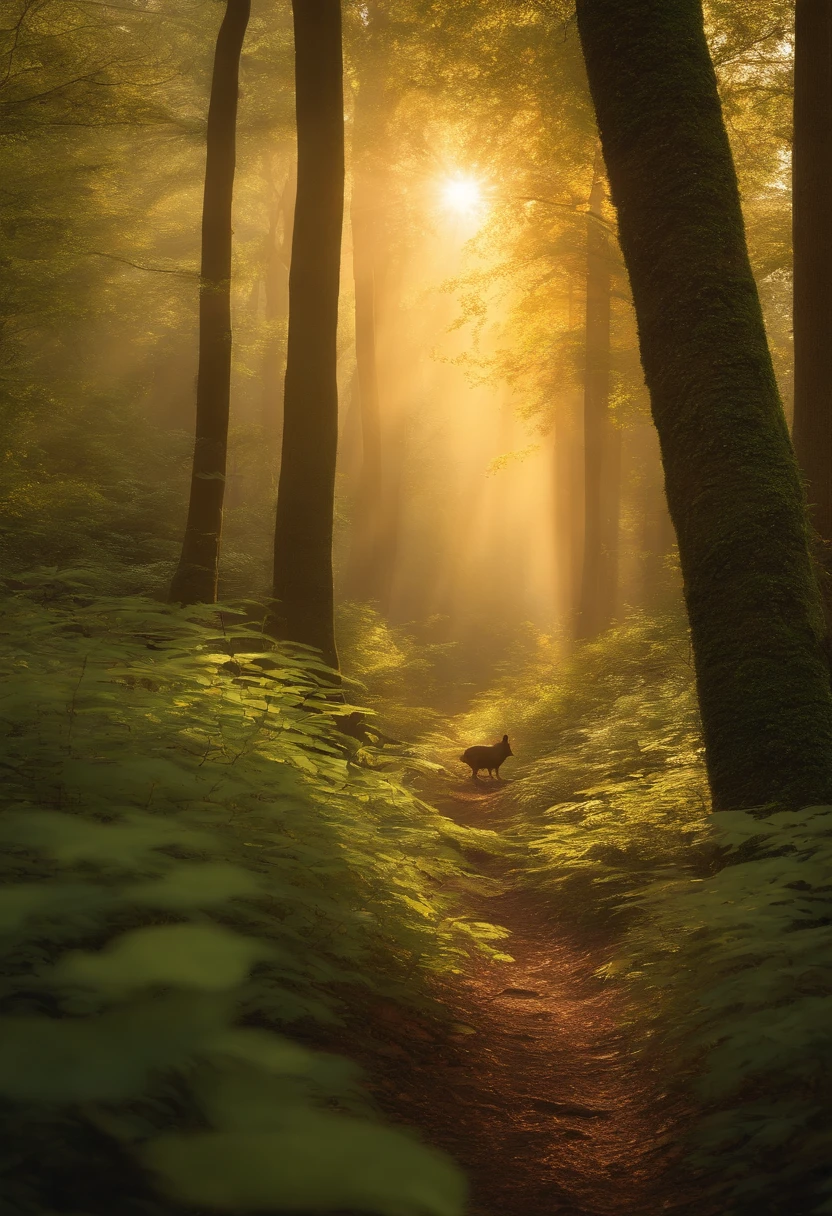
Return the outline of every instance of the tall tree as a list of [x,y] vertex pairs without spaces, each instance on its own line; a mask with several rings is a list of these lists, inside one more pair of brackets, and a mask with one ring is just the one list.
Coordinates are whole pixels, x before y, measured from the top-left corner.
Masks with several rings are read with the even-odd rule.
[[336,346],[344,192],[344,118],[341,13],[340,0],[293,0],[298,158],[296,200],[289,284],[289,317],[282,456],[278,492],[274,556],[274,595],[276,604],[270,630],[279,637],[318,648],[329,665],[337,669],[333,614],[332,543],[335,474],[338,433],[338,403],[336,373]]
[[690,624],[709,778],[716,808],[823,803],[832,799],[832,694],[823,644],[823,611],[810,553],[805,499],[771,364],[757,291],[750,269],[736,179],[698,0],[577,0],[578,25],[639,326],[641,357],[662,450],[669,506],[677,534]]
[[265,314],[268,331],[262,366],[262,422],[264,435],[271,451],[278,450],[283,418],[283,386],[281,379],[285,349],[278,328],[288,315],[288,281],[295,186],[294,175],[288,175],[279,194],[274,188],[267,236],[264,274]]
[[373,224],[374,214],[367,183],[356,177],[351,202],[355,312],[356,373],[361,423],[362,457],[354,511],[353,534],[345,580],[347,594],[360,598],[376,599],[381,519],[382,489],[382,449],[379,386],[376,346],[376,277]]
[[832,567],[832,222],[832,5],[829,0],[797,0],[795,8],[794,117],[793,152],[793,227],[794,271],[793,329],[794,337],[794,445],[806,482],[813,524],[823,545],[823,565]]
[[352,190],[350,211],[353,257],[356,370],[361,423],[362,459],[354,501],[350,548],[344,576],[344,590],[351,598],[383,601],[389,573],[385,568],[392,556],[386,543],[391,513],[385,510],[385,491],[389,489],[389,465],[385,471],[385,428],[383,424],[379,369],[378,326],[383,297],[385,204],[389,193],[387,181],[393,149],[388,138],[389,115],[395,103],[387,79],[389,71],[388,14],[378,0],[369,0],[361,27],[361,37],[356,56],[357,85],[354,92],[352,135]]
[[250,14],[250,0],[227,0],[226,11],[217,37],[208,114],[206,164],[202,219],[196,431],[188,516],[180,560],[170,590],[171,601],[187,604],[216,601],[226,475],[232,346],[231,317],[232,206],[236,159],[236,126],[241,52]]
[[565,635],[571,638],[576,634],[582,577],[584,533],[583,524],[583,485],[582,450],[576,417],[579,412],[577,404],[568,399],[559,408],[554,421],[554,460],[555,564],[557,581],[556,614],[564,629]]
[[580,600],[576,631],[578,638],[590,639],[599,635],[611,622],[614,614],[617,569],[618,495],[620,446],[617,431],[611,424],[609,407],[610,387],[611,300],[610,241],[603,215],[605,184],[603,160],[599,150],[595,160],[586,229],[586,294],[584,404],[584,463],[585,530]]

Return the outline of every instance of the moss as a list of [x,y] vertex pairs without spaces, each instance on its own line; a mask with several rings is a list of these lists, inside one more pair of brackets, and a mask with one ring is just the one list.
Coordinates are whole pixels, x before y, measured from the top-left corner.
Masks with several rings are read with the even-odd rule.
[[578,23],[638,319],[642,361],[661,443],[669,505],[677,534],[691,629],[710,783],[716,808],[810,804],[832,799],[832,708],[821,599],[812,564],[804,494],[775,381],[758,296],[748,259],[739,194],[698,0],[642,0],[634,5],[615,0],[578,0]]

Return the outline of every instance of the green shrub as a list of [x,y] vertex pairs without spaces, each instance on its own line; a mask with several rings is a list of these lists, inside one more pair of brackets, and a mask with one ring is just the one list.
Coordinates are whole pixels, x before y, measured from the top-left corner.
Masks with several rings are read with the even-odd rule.
[[740,811],[713,815],[716,839],[723,852],[724,867],[705,879],[683,874],[652,886],[640,899],[643,914],[630,930],[614,971],[626,971],[640,987],[642,1009],[654,1013],[648,1039],[703,1107],[693,1137],[692,1160],[713,1183],[724,1215],[832,1213],[832,1103],[829,1098],[832,1063],[832,807],[817,807],[798,812],[776,813],[764,819]]
[[507,660],[500,681],[454,724],[454,739],[435,739],[432,743],[457,773],[459,748],[509,734],[515,758],[506,762],[504,804],[511,813],[510,837],[518,844],[518,880],[547,893],[563,916],[604,917],[627,908],[621,897],[644,887],[664,871],[707,856],[708,795],[686,626],[680,614],[654,618],[638,613],[594,642],[568,653],[558,640],[529,634]]
[[446,699],[457,650],[455,643],[420,641],[406,627],[392,626],[372,605],[348,601],[339,606],[336,620],[339,651],[345,676],[349,685],[362,702],[378,713],[383,729],[394,737],[411,742],[427,732],[439,730],[445,717],[439,708]]
[[340,994],[362,987],[371,994],[414,995],[419,972],[456,968],[470,947],[493,950],[501,931],[468,923],[438,889],[467,872],[460,845],[492,846],[490,835],[462,831],[412,795],[371,749],[360,748],[337,730],[337,717],[350,709],[329,701],[313,657],[297,648],[266,649],[261,633],[229,612],[176,610],[137,599],[104,599],[46,573],[3,599],[0,702],[2,790],[0,806],[0,924],[5,977],[0,988],[0,1119],[3,1125],[2,1192],[11,1212],[36,1216],[58,1209],[89,1213],[164,1213],[183,1204],[226,1210],[362,1210],[400,1216],[455,1216],[462,1206],[462,1180],[446,1159],[376,1121],[352,1064],[299,1046],[275,1031],[300,1019],[337,1020]]

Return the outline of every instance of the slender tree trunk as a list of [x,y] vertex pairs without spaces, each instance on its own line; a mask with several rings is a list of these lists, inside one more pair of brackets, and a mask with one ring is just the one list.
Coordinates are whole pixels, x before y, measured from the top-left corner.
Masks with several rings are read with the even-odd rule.
[[812,520],[821,541],[823,563],[827,570],[832,566],[832,3],[828,0],[797,0],[795,10],[795,76],[793,164],[794,325],[794,445],[806,482]]
[[336,348],[344,190],[344,115],[340,0],[293,0],[298,151],[297,191],[289,284],[289,318],[282,457],[278,493],[275,541],[274,597],[277,602],[271,628],[275,636],[318,648],[329,665],[337,669],[333,614],[332,547],[334,492],[338,431]]
[[362,435],[362,461],[354,507],[352,537],[345,581],[345,590],[349,596],[359,599],[377,599],[379,594],[380,539],[382,508],[382,443],[376,341],[376,280],[374,227],[378,219],[372,207],[372,192],[356,170],[351,203],[351,216],[355,302],[355,330],[356,364]]
[[282,376],[285,351],[280,324],[288,316],[289,306],[288,281],[295,185],[292,177],[286,180],[272,210],[268,235],[264,282],[265,292],[265,316],[268,327],[267,342],[263,357],[262,374],[262,422],[264,434],[271,448],[278,448],[283,422],[283,389]]
[[778,805],[795,807],[832,800],[832,694],[823,644],[823,611],[810,553],[805,500],[774,377],[757,291],[748,260],[737,182],[705,36],[701,0],[577,0],[578,25],[639,326],[641,357],[661,444],[669,505],[678,540],[692,640],[711,791],[717,809]]
[[555,561],[557,588],[557,616],[561,626],[571,639],[575,634],[583,565],[582,557],[583,543],[582,445],[578,441],[574,403],[568,399],[559,408],[554,427],[555,535]]
[[196,433],[188,518],[179,564],[171,585],[170,600],[186,604],[216,601],[225,486],[231,374],[231,309],[232,203],[236,158],[236,126],[240,56],[250,13],[250,0],[227,0],[226,12],[217,37],[207,125],[207,144],[202,226]]
[[580,600],[576,631],[579,638],[590,639],[599,635],[611,622],[614,614],[617,565],[617,487],[616,438],[613,434],[609,414],[610,372],[610,320],[611,316],[609,236],[603,222],[604,175],[603,162],[599,151],[596,157],[587,221],[587,255],[584,401],[585,535]]
[[378,322],[382,293],[379,289],[384,260],[388,165],[391,153],[388,143],[389,116],[394,103],[388,88],[389,54],[387,5],[376,0],[367,0],[365,28],[357,67],[359,82],[354,94],[352,153],[353,179],[351,209],[355,303],[355,339],[363,449],[362,466],[354,503],[350,546],[345,574],[345,589],[352,598],[380,601],[390,572],[384,568],[385,542],[385,456],[390,437],[384,433],[379,382]]
[[603,629],[609,628],[616,616],[619,594],[619,534],[621,503],[622,459],[622,437],[620,428],[611,417],[608,409],[607,414],[602,473],[602,559],[600,589],[600,602],[603,612]]

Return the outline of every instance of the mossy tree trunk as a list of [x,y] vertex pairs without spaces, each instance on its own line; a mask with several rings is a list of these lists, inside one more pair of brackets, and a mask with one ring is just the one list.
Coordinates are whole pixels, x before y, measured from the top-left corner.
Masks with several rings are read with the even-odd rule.
[[584,537],[580,600],[576,623],[576,637],[583,639],[594,639],[611,624],[614,615],[617,574],[618,504],[620,445],[610,419],[611,282],[609,236],[602,213],[605,190],[603,160],[598,152],[595,164],[587,218],[587,233],[584,399]]
[[757,291],[750,269],[736,178],[705,36],[700,0],[577,0],[578,25],[638,321],[642,362],[661,445],[669,506],[677,534],[689,616],[710,783],[716,808],[746,808],[774,803],[791,807],[832,801],[832,697],[825,655],[823,610],[811,559],[805,499],[771,364]]
[[329,665],[338,668],[333,616],[332,542],[335,474],[338,434],[336,349],[344,191],[344,110],[340,0],[293,0],[298,157],[297,188],[289,281],[289,314],[282,453],[278,493],[274,556],[274,597],[277,602],[269,628],[278,637],[318,648]]
[[821,542],[821,559],[828,572],[832,562],[832,4],[827,0],[797,0],[795,8],[795,67],[793,177],[794,314],[794,411],[793,442],[806,482],[812,520]]
[[217,38],[208,115],[201,254],[196,431],[188,516],[180,561],[171,585],[170,600],[188,604],[216,601],[225,488],[231,376],[231,306],[232,206],[236,159],[236,125],[241,51],[250,15],[250,0],[229,0]]

